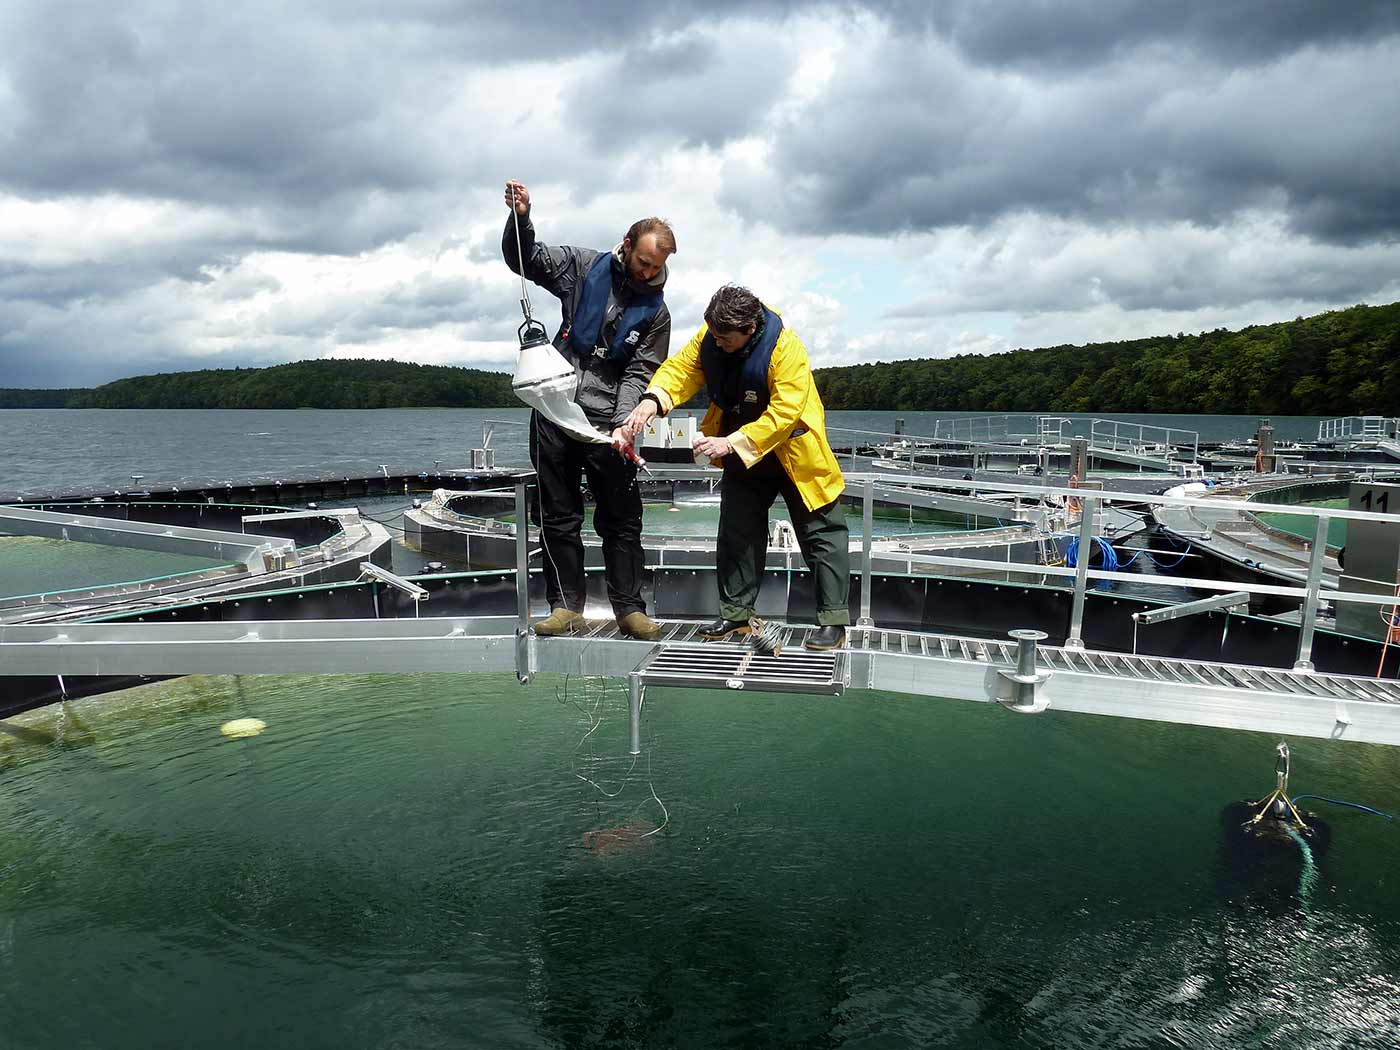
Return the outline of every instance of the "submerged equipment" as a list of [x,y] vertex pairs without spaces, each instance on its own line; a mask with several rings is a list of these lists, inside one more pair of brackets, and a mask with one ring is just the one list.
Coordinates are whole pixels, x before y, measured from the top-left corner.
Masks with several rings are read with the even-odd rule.
[[578,379],[573,365],[553,346],[543,325],[533,318],[524,273],[526,265],[521,246],[518,217],[512,192],[512,217],[514,221],[521,286],[521,304],[524,320],[518,331],[520,350],[512,380],[512,388],[517,397],[577,440],[593,443],[611,444],[611,437],[594,427],[574,400]]
[[1275,789],[1262,800],[1231,802],[1222,809],[1222,839],[1219,871],[1222,889],[1230,903],[1282,915],[1300,908],[1306,911],[1320,879],[1319,863],[1330,846],[1332,832],[1328,823],[1313,812],[1304,815],[1295,802],[1309,796],[1288,797],[1290,754],[1286,742],[1276,745]]
[[1252,829],[1267,819],[1283,826],[1285,830],[1299,832],[1304,835],[1311,835],[1311,829],[1287,795],[1290,766],[1290,755],[1288,745],[1281,741],[1276,748],[1276,761],[1275,766],[1276,786],[1273,792],[1264,799],[1253,804],[1259,807],[1254,817],[1243,826],[1247,830]]
[[256,736],[262,733],[266,728],[266,722],[256,718],[239,718],[223,723],[220,728],[221,735],[229,739],[242,739]]

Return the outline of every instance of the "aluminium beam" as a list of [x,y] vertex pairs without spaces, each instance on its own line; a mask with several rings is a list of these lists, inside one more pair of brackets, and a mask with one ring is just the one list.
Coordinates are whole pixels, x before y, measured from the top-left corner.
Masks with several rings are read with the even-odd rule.
[[1225,609],[1232,610],[1248,606],[1250,599],[1249,593],[1244,591],[1236,591],[1207,598],[1134,613],[1131,618],[1138,623],[1148,625],[1206,612]]
[[32,536],[149,550],[241,564],[249,573],[259,573],[269,568],[296,564],[296,549],[294,541],[287,539],[72,513],[45,511],[23,507],[0,506],[0,534]]
[[[0,628],[0,675],[60,675],[295,674],[447,672],[510,673],[515,670],[515,616],[416,619],[142,624],[81,624]],[[1041,647],[1042,666],[1051,672],[1037,694],[1055,712],[1096,714],[1246,731],[1400,745],[1400,686],[1393,682],[1340,676],[1298,675],[1282,670],[1196,663]],[[1015,646],[988,640],[950,639],[936,635],[876,630],[870,647],[848,650],[851,697],[866,689],[918,696],[993,702],[1004,700],[1006,669],[1015,667]],[[534,640],[538,671],[626,677],[651,650],[653,644],[596,634]]]
[[408,673],[431,671],[511,672],[514,668],[514,617],[441,617],[407,619],[64,624],[58,625],[0,626],[0,675],[130,675]]

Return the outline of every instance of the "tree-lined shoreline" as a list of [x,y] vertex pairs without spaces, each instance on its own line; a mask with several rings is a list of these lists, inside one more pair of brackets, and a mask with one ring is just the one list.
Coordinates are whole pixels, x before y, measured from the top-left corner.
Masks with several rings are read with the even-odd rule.
[[[1106,343],[815,369],[816,382],[828,410],[1250,414],[1320,416],[1375,414],[1400,417],[1400,302],[1381,306],[1359,306],[1270,325]],[[203,370],[126,378],[89,389],[0,389],[0,408],[288,409],[305,408],[519,407],[506,373],[380,360],[323,359],[259,368]]]

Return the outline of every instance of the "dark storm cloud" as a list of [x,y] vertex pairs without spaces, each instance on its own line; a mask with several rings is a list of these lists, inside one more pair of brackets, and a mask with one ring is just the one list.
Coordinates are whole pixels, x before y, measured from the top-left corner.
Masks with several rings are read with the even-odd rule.
[[611,59],[600,63],[597,80],[611,86],[604,91],[575,93],[568,101],[569,122],[584,129],[597,149],[616,152],[631,145],[658,150],[664,144],[720,146],[750,134],[763,123],[773,102],[782,94],[797,58],[780,38],[756,32],[734,32],[718,38],[694,31],[659,42],[644,42],[618,51]]
[[1283,208],[1295,230],[1317,238],[1351,242],[1400,234],[1400,201],[1393,174],[1400,159],[1400,122],[1378,117],[1400,106],[1400,49],[1395,38],[1332,50],[1306,49],[1250,70],[1227,69],[1199,56],[1143,54],[1092,70],[1049,75],[976,68],[938,37],[904,38],[886,31],[854,61],[843,63],[800,117],[776,121],[769,135],[771,172],[726,181],[723,202],[743,211],[745,199],[763,199],[768,219],[806,233],[884,233],[983,224],[1015,212],[1041,213],[1113,224],[1184,220],[1217,226],[1246,208]]
[[[597,0],[581,7],[554,0],[461,3],[457,0],[409,0],[393,5],[392,22],[409,29],[413,40],[427,41],[435,53],[447,52],[474,65],[521,61],[563,61],[592,52],[619,53],[634,43],[721,21],[736,14],[779,19],[795,10],[829,10],[841,4],[795,2],[791,0],[650,0],[644,4],[629,0]],[[341,20],[348,14],[361,25],[382,24],[388,17],[380,0],[361,0],[348,4],[334,0],[318,5],[327,16]]]
[[[618,179],[613,156],[648,140],[716,145],[756,130],[794,67],[783,29],[743,21],[798,12],[843,20],[863,10],[889,20],[884,42],[843,56],[825,94],[772,133],[780,179],[799,188],[776,217],[809,232],[914,229],[985,219],[1018,208],[1128,218],[1137,212],[1214,221],[1271,188],[1288,194],[1299,228],[1342,239],[1395,228],[1397,207],[1388,186],[1397,133],[1373,114],[1396,90],[1395,49],[1365,47],[1400,28],[1400,3],[1380,2],[1179,3],[1012,0],[1006,2],[785,4],[603,3],[568,12],[549,0],[475,5],[422,0],[385,9],[381,4],[201,5],[77,2],[16,4],[0,14],[0,36],[15,42],[0,63],[0,186],[34,198],[111,193],[267,210],[262,245],[348,253],[399,238],[420,223],[422,199],[494,173],[531,143],[460,139],[464,128],[443,128],[433,111],[452,97],[443,85],[471,70],[596,56],[597,68],[567,100],[569,115],[599,156],[569,155],[569,177],[582,197]],[[1285,112],[1320,86],[1302,81],[1216,120],[1208,90],[1173,124],[1153,125],[1153,106],[1178,90],[1225,85],[1242,62],[1278,62],[1318,48],[1353,48],[1369,77],[1354,76],[1330,113],[1307,112],[1278,150],[1242,150],[1234,137],[1267,105]],[[1374,146],[1375,164],[1341,172],[1356,154],[1335,150],[1318,118],[1357,129],[1341,146]],[[1295,159],[1326,149],[1334,163],[1295,174]],[[380,196],[379,214],[346,223],[373,193]],[[1020,92],[996,71],[1021,66]]]
[[978,65],[1052,65],[1076,67],[1110,61],[1143,47],[1177,50],[1189,56],[1202,53],[1225,59],[1232,65],[1272,60],[1306,47],[1365,42],[1400,30],[1400,6],[1392,0],[1248,0],[1242,3],[1217,0],[1064,0],[1052,4],[1037,0],[946,0],[935,4],[896,2],[886,8],[899,23],[930,26]]
[[[486,342],[514,333],[513,297],[463,280],[418,280],[353,301],[286,291],[242,259],[262,250],[352,257],[436,228],[467,199],[491,202],[491,226],[504,218],[495,187],[507,175],[533,183],[542,239],[604,249],[619,240],[617,196],[644,180],[658,156],[681,171],[693,156],[746,138],[767,149],[764,168],[739,149],[714,191],[722,205],[781,229],[821,236],[967,228],[983,236],[1009,217],[1061,217],[1088,230],[1153,229],[1176,223],[1226,230],[1254,211],[1281,214],[1297,239],[1363,244],[1400,236],[1400,131],[1400,2],[1205,2],[839,0],[829,4],[601,0],[581,8],[544,0],[466,5],[455,0],[312,0],[308,3],[179,4],[170,0],[11,0],[0,12],[0,196],[73,209],[63,235],[102,243],[33,251],[21,235],[0,242],[0,386],[85,384],[140,370],[276,362],[325,348],[327,339],[370,347],[382,338],[456,325],[463,340]],[[1019,283],[1037,303],[1107,299],[1144,308],[1197,305],[1202,295],[1258,295],[1311,283],[1328,296],[1365,281],[1352,265],[1298,253],[1297,279],[1173,261],[1162,268],[1108,253],[1123,269],[1100,275],[1069,266]],[[996,302],[1006,270],[962,273],[961,302]],[[108,201],[152,206],[144,229],[102,230]],[[443,248],[495,266],[498,232]],[[213,360],[183,356],[210,324],[226,349]],[[795,81],[808,37],[835,47],[826,80],[820,53]],[[239,312],[260,291],[281,305]]]
[[307,326],[306,335],[330,330],[338,343],[369,343],[395,332],[432,328],[440,324],[465,326],[468,338],[498,339],[509,336],[519,322],[512,311],[512,301],[500,295],[499,289],[487,288],[481,281],[462,278],[442,278],[424,274],[369,301],[355,304],[338,316],[319,318]]
[[1323,246],[1281,237],[1277,229],[1237,226],[1228,231],[1209,231],[1180,225],[1145,235],[1138,233],[1102,236],[1085,229],[1068,230],[1040,225],[1031,230],[1020,230],[1006,241],[995,235],[960,262],[950,281],[887,311],[886,318],[927,320],[959,314],[985,313],[1033,314],[1092,310],[1107,303],[1125,311],[1192,311],[1254,303],[1352,304],[1374,298],[1391,281],[1392,250],[1384,246],[1359,247]]
[[[371,191],[392,195],[449,187],[502,149],[491,135],[462,141],[463,128],[443,128],[436,110],[454,101],[454,79],[511,63],[586,57],[597,48],[603,62],[635,54],[635,41],[688,23],[696,15],[684,5],[600,4],[564,18],[554,4],[489,5],[415,4],[388,14],[382,6],[191,5],[61,2],[19,5],[0,15],[0,37],[23,43],[0,57],[0,74],[11,96],[0,98],[0,185],[36,197],[104,193],[237,205],[260,202],[311,209]],[[617,71],[600,64],[595,95],[603,108],[646,94]],[[649,75],[680,76],[670,65],[684,50],[642,43],[661,64]],[[711,133],[700,106],[699,137]],[[638,126],[644,111],[629,111],[629,126]],[[527,114],[532,99],[520,97],[515,104]]]
[[267,198],[299,202],[370,185],[400,190],[424,181],[418,157],[386,152],[387,129],[377,124],[402,75],[374,57],[370,43],[338,40],[331,25],[303,21],[273,25],[254,10],[158,5],[142,16],[129,5],[60,4],[20,7],[4,27],[8,39],[25,42],[3,61],[13,98],[8,148],[0,156],[0,182],[39,195],[109,192],[172,199],[234,202]]

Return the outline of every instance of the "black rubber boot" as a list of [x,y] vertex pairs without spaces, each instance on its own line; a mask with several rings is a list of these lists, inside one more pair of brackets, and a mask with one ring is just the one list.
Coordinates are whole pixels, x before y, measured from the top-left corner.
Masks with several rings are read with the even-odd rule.
[[746,635],[750,633],[750,626],[748,620],[729,620],[721,617],[702,627],[697,631],[697,635],[705,640],[720,640],[733,635]]
[[810,633],[805,642],[805,648],[812,650],[829,650],[842,647],[846,641],[846,627],[838,625],[826,625],[818,628]]

